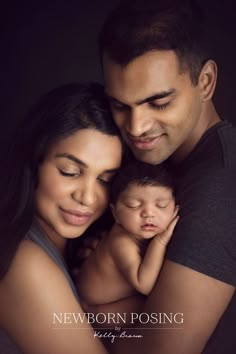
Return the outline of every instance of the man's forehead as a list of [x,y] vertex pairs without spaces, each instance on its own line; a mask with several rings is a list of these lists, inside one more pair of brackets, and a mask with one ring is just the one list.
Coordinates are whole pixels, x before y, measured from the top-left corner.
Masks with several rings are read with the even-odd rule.
[[[125,67],[120,66],[120,65],[110,61],[106,67],[104,67],[104,76],[105,90],[108,97],[124,103],[134,103],[138,104],[144,101],[150,101],[150,98],[157,99],[163,98],[175,93],[180,74],[175,71],[171,73],[165,69],[158,69],[157,66],[153,67],[145,67],[136,62],[134,65],[129,65]],[[150,65],[147,62],[146,65]]]
[[149,68],[153,68],[164,69],[168,68],[175,69],[179,72],[180,65],[179,60],[177,56],[173,50],[153,50],[142,54],[134,58],[125,64],[120,63],[110,57],[108,53],[104,52],[102,62],[103,66],[103,70],[106,72],[112,70],[116,70],[120,72],[129,72],[137,70],[139,71],[141,66],[145,70],[149,70]]
[[106,89],[110,95],[110,89],[114,90],[116,87],[124,89],[126,86],[130,87],[134,86],[137,91],[148,85],[155,85],[155,91],[165,91],[170,89],[169,83],[179,79],[180,74],[178,59],[173,51],[152,51],[144,54],[134,59],[126,65],[121,65],[112,60],[108,55],[104,54],[103,65],[104,78]]

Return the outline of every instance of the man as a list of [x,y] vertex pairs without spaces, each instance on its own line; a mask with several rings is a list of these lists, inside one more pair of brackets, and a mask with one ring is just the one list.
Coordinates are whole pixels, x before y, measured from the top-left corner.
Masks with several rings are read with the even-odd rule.
[[143,336],[142,340],[138,339],[123,341],[124,348],[122,352],[174,354],[217,353],[236,353],[236,337],[233,332],[233,319],[236,314],[236,298],[235,294],[236,276],[236,223],[234,213],[236,209],[236,192],[234,184],[236,173],[236,131],[229,123],[221,121],[215,109],[212,99],[216,83],[217,69],[215,62],[209,58],[203,44],[204,30],[201,12],[195,4],[189,1],[174,2],[143,0],[121,5],[111,13],[104,25],[100,37],[100,46],[106,92],[109,100],[115,121],[120,129],[123,137],[137,159],[154,165],[167,160],[174,173],[177,183],[177,200],[181,207],[180,219],[174,233],[161,274],[154,289],[148,298],[143,313],[183,313],[184,320],[181,326],[173,323],[170,329],[159,323],[159,329],[150,323],[151,330],[138,330]]

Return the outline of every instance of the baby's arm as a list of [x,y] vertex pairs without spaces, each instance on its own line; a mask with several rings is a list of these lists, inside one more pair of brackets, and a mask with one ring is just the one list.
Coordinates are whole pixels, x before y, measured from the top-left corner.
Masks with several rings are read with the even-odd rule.
[[136,290],[145,295],[148,295],[152,289],[158,276],[163,263],[164,256],[166,251],[166,246],[172,235],[175,226],[179,217],[175,217],[169,226],[167,230],[160,235],[155,236],[151,241],[146,251],[144,258],[142,259],[132,239],[127,235],[121,235],[115,238],[112,250],[113,256],[117,266],[123,274],[123,275],[127,280]]

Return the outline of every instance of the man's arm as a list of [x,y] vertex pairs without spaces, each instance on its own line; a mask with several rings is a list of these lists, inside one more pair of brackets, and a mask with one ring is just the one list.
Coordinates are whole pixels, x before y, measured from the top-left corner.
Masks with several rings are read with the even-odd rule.
[[[114,353],[127,353],[134,352],[138,354],[174,354],[200,354],[205,346],[231,299],[235,290],[233,286],[227,284],[169,260],[166,260],[159,278],[156,285],[148,298],[143,313],[153,313],[170,315],[172,313],[172,319],[176,313],[183,313],[183,323],[160,323],[156,325],[149,323],[145,325],[147,329],[138,328],[136,334],[142,334],[143,338],[130,340],[131,339],[117,341]],[[133,335],[135,333],[131,330],[129,334]]]

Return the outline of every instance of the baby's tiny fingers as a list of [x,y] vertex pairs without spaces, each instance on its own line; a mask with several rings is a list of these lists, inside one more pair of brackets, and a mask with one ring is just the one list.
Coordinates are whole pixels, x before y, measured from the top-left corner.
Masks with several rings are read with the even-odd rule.
[[179,205],[176,205],[175,208],[173,216],[174,219],[178,214],[180,207],[179,209]]
[[171,236],[177,223],[180,217],[179,216],[178,214],[176,217],[175,215],[175,217],[171,222],[168,227],[168,230],[171,234]]

